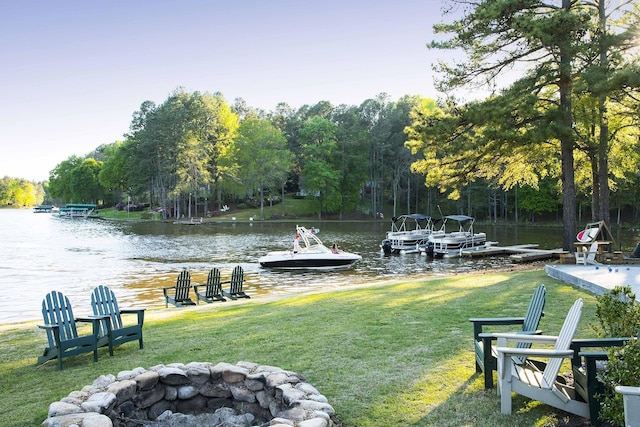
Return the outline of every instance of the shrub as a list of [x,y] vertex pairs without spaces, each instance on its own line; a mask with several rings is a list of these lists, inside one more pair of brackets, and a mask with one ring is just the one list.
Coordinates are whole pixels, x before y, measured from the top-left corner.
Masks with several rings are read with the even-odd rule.
[[636,301],[636,297],[629,286],[616,286],[614,289],[606,292],[602,295],[597,297],[596,316],[600,323],[594,326],[596,333],[603,337],[627,337],[636,335],[640,326],[640,307]]
[[[619,385],[634,386],[640,386],[640,343],[637,338],[633,338],[621,347],[611,347],[608,352],[608,361],[605,370],[599,374],[600,381],[607,385],[605,394],[600,397],[601,406],[600,419],[618,426],[624,426],[624,406],[622,396],[615,392],[615,386]],[[636,337],[640,328],[640,306],[637,302],[634,294],[629,286],[617,287],[597,298],[596,316],[600,323],[594,327],[601,336],[608,337]]]

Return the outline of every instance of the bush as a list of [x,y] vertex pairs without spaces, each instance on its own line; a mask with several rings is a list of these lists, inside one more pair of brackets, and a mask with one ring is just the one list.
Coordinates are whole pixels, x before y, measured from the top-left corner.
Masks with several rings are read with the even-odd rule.
[[[608,352],[608,361],[606,365],[606,369],[599,374],[599,378],[607,387],[604,395],[600,396],[601,406],[600,419],[617,426],[624,426],[624,406],[622,396],[615,392],[615,386],[619,385],[634,386],[640,386],[640,343],[637,338],[633,338],[621,347],[611,347]],[[640,328],[640,307],[637,302],[634,294],[629,286],[621,287],[617,286],[612,290],[597,298],[596,316],[600,323],[595,328],[602,337],[636,337]]]

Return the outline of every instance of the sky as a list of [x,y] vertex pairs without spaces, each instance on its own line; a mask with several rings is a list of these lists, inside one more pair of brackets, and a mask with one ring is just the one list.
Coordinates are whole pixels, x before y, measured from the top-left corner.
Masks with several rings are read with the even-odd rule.
[[432,64],[443,57],[443,53],[427,49],[426,44],[433,39],[432,25],[451,17],[442,17],[441,9],[446,0],[406,0],[382,1],[360,0],[329,0],[313,2],[301,0],[174,0],[55,0],[30,0],[26,1],[4,1],[0,6],[0,79],[2,98],[0,105],[0,175],[37,181],[47,180],[51,169],[72,155],[84,156],[99,146],[121,140],[128,131],[133,114],[146,99],[161,105],[176,88],[211,93],[220,92],[230,105],[237,98],[243,98],[248,106],[270,111],[283,101],[293,108],[329,100],[333,105],[357,105],[384,92],[394,101],[407,94],[435,98],[442,96],[434,90]]

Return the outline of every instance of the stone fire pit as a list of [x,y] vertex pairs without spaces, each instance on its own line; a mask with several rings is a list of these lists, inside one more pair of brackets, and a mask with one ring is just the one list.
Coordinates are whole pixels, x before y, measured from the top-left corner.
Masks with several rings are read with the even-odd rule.
[[146,369],[141,368],[120,372],[116,377],[110,374],[101,376],[80,391],[74,391],[60,401],[50,404],[47,419],[42,422],[42,427],[85,427],[194,426],[226,426],[241,427],[264,426],[335,427],[335,412],[324,396],[298,374],[275,367],[243,362],[235,364],[223,363],[193,362],[188,364],[159,365]]

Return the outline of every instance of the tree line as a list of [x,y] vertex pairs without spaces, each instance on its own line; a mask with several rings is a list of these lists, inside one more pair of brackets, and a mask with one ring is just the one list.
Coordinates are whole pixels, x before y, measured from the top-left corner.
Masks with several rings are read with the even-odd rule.
[[46,183],[35,182],[24,179],[5,176],[4,178],[0,179],[0,206],[26,207],[30,207],[42,204],[46,197]]
[[282,199],[285,193],[300,192],[317,200],[317,214],[342,214],[358,210],[372,217],[383,211],[397,214],[411,212],[437,213],[438,206],[448,213],[466,213],[480,218],[530,220],[548,212],[564,222],[565,246],[575,239],[576,221],[603,219],[612,224],[626,212],[630,221],[637,221],[639,202],[639,128],[638,6],[633,2],[580,1],[496,0],[452,1],[449,5],[464,9],[461,18],[433,27],[443,38],[428,45],[430,49],[454,49],[466,53],[466,62],[435,64],[439,87],[443,93],[454,94],[474,84],[492,88],[508,69],[515,69],[513,82],[482,100],[464,101],[451,96],[439,100],[407,95],[393,102],[383,93],[358,105],[332,105],[328,100],[294,109],[284,102],[269,112],[249,107],[241,98],[228,105],[220,93],[187,92],[178,88],[160,106],[146,100],[135,113],[125,140],[102,146],[83,158],[72,156],[52,170],[49,182],[51,195],[65,201],[115,203],[132,200],[143,202],[173,216],[215,210],[228,203]]

